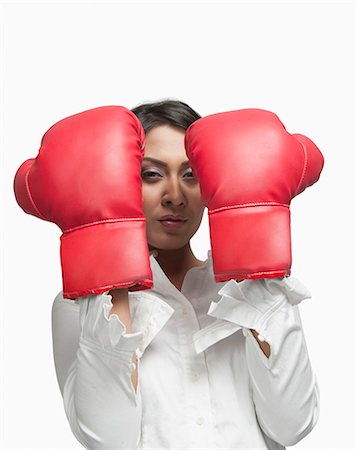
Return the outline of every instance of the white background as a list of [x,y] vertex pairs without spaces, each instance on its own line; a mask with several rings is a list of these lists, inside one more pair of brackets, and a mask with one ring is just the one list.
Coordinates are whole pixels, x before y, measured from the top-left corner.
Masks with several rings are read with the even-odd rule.
[[[355,4],[343,2],[179,2],[49,2],[8,2],[2,4],[3,26],[2,55],[2,164],[3,248],[1,289],[2,303],[2,399],[2,449],[82,449],[71,433],[64,411],[54,369],[51,335],[51,308],[54,297],[62,289],[59,253],[60,229],[55,225],[25,214],[15,202],[12,185],[16,170],[24,160],[37,155],[42,135],[55,122],[69,115],[101,105],[116,104],[131,108],[139,103],[169,97],[185,101],[202,115],[249,107],[265,108],[277,113],[289,132],[306,134],[319,146],[325,158],[325,165],[319,181],[293,200],[291,206],[293,263],[292,273],[308,287],[314,297],[300,305],[310,358],[320,386],[321,410],[319,421],[314,430],[293,448],[310,449],[354,449],[353,408],[354,348],[353,233],[353,150],[353,128],[355,121],[353,106]],[[198,258],[205,260],[209,244],[206,214],[201,227],[191,242]]]

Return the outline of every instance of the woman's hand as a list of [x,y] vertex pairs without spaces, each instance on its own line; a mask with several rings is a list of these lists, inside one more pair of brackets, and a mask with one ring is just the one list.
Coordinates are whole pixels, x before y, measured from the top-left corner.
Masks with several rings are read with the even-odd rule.
[[110,312],[109,316],[115,313],[126,326],[127,333],[131,333],[132,328],[131,323],[131,319],[129,307],[128,288],[123,288],[121,289],[114,289],[109,291],[109,293],[112,297],[112,302],[113,306]]
[[259,338],[258,339],[258,334],[254,329],[250,329],[259,346],[268,359],[271,353],[270,345],[266,342],[261,342]]
[[[110,311],[109,317],[112,315],[116,315],[125,326],[126,328],[126,333],[128,334],[132,333],[132,324],[130,311],[129,304],[128,291],[128,287],[123,289],[114,289],[108,292],[112,297],[112,303],[113,305]],[[137,356],[135,351],[132,356],[132,361],[134,364],[134,370],[132,371],[131,378],[132,383],[136,392],[138,383],[137,362]]]

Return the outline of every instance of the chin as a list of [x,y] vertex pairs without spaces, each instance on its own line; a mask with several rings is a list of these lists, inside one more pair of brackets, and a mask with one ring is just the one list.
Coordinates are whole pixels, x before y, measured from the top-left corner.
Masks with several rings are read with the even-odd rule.
[[148,239],[149,245],[150,246],[155,249],[168,250],[176,250],[181,248],[187,245],[188,244],[190,239],[187,236],[183,238],[182,236],[173,235],[167,236],[166,234],[166,237],[152,239]]

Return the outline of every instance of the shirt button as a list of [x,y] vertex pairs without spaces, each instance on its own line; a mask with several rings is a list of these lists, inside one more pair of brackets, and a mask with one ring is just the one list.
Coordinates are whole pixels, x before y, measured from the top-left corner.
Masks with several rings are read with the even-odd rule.
[[192,375],[192,379],[194,380],[198,380],[200,377],[201,376],[197,373],[195,371]]
[[204,418],[201,416],[196,419],[196,424],[198,425],[202,425],[204,422]]

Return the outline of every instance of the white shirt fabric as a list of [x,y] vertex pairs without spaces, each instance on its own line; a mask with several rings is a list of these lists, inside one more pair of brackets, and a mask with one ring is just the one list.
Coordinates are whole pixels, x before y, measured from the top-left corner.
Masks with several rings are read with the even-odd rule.
[[[55,298],[52,310],[53,347],[56,372],[65,410],[72,432],[84,447],[91,450],[126,449],[281,449],[295,444],[312,431],[319,417],[319,387],[309,359],[298,307],[298,303],[312,295],[296,277],[221,282],[215,283],[210,249],[207,259],[202,266],[191,268],[186,274],[180,291],[170,282],[154,256],[150,256],[154,287],[148,290],[129,292],[129,304],[132,321],[132,333],[127,334],[125,326],[116,315],[109,315],[112,304],[109,291],[99,295],[92,294],[73,300],[63,298],[62,291]],[[267,358],[249,329],[254,329],[270,344],[271,356]],[[138,384],[136,392],[131,381],[133,351],[138,357]]]

